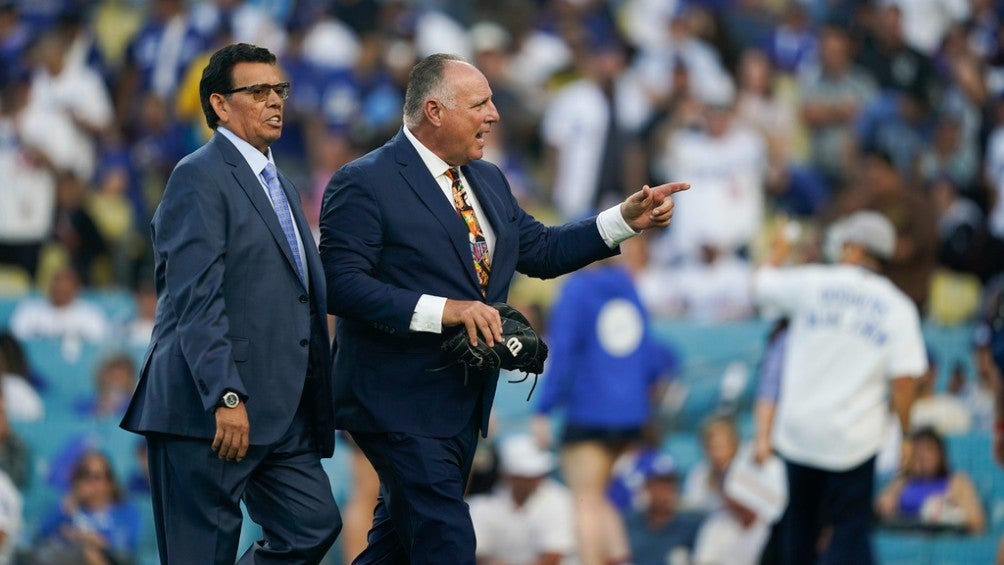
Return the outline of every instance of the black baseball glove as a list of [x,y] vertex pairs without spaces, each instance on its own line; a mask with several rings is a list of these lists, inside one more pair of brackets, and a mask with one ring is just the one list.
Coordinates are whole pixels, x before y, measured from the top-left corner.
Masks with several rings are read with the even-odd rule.
[[541,374],[548,351],[547,347],[530,325],[528,320],[517,310],[504,303],[492,304],[500,313],[502,325],[502,340],[489,348],[480,336],[477,345],[471,346],[466,332],[458,332],[440,346],[447,360],[447,365],[462,363],[472,368],[503,369],[536,374]]

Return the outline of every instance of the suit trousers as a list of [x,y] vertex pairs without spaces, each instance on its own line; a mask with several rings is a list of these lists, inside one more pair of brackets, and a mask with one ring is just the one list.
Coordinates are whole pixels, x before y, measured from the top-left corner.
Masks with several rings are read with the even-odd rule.
[[276,443],[266,446],[251,446],[245,458],[239,462],[221,460],[211,449],[211,441],[161,434],[147,435],[154,515],[161,561],[164,565],[233,564],[237,554],[243,515],[240,506],[242,498],[251,518],[262,527],[264,539],[254,543],[241,558],[239,563],[316,564],[324,557],[340,531],[342,522],[305,415],[305,404],[302,400],[289,429]]
[[[872,500],[874,482],[875,456],[846,471],[829,471],[786,461],[789,490],[789,503],[781,524],[781,553],[785,564],[800,565],[818,563],[822,565],[837,565],[847,563],[870,565],[873,561],[870,537],[873,507]],[[832,526],[832,534],[823,552],[818,553],[821,532],[825,526]]]
[[447,438],[434,438],[401,433],[352,433],[353,439],[372,464],[380,479],[380,490],[372,527],[368,535],[368,546],[353,563],[358,565],[419,564],[434,564],[475,565],[475,536],[468,506],[464,498],[477,445],[481,410],[475,410],[469,422],[457,435]]

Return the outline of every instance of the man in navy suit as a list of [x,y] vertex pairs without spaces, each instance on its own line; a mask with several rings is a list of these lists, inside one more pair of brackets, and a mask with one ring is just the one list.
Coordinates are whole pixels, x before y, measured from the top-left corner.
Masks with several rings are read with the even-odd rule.
[[153,504],[160,557],[163,564],[235,563],[242,520],[241,500],[265,534],[241,559],[242,563],[318,563],[340,532],[341,520],[320,460],[332,454],[334,440],[325,278],[295,187],[276,170],[269,146],[281,136],[284,101],[290,92],[272,52],[245,43],[223,47],[212,56],[200,81],[200,96],[209,126],[217,131],[209,142],[179,162],[171,175],[152,223],[158,301],[154,331],[135,394],[121,425],[147,437]]
[[474,564],[475,538],[464,494],[479,431],[486,431],[499,371],[474,371],[456,365],[443,369],[439,349],[445,330],[464,331],[473,342],[481,335],[490,345],[502,338],[499,314],[488,304],[505,300],[515,270],[537,277],[554,277],[616,253],[618,243],[647,228],[668,226],[672,213],[672,193],[690,186],[680,182],[641,190],[600,216],[558,227],[545,227],[520,209],[498,167],[481,160],[486,136],[499,118],[487,80],[475,67],[451,55],[433,55],[418,63],[412,71],[406,92],[403,129],[382,147],[338,170],[326,188],[321,216],[321,253],[329,290],[329,312],[336,314],[335,426],[349,431],[380,476],[380,497],[366,549],[356,563],[433,563]]

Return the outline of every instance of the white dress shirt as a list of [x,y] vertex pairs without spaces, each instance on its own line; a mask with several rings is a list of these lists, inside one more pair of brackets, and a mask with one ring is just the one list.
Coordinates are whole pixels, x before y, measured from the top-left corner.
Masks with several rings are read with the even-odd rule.
[[[442,318],[447,298],[423,294],[418,300],[410,325],[411,331],[419,332],[442,333]],[[611,249],[637,234],[625,221],[617,204],[596,216],[597,228],[603,240]],[[444,197],[453,207],[452,183],[445,173],[451,166],[425,146],[410,132],[408,127],[403,127],[405,136],[415,148],[423,162],[442,190]],[[494,255],[495,234],[473,190],[467,190],[467,196],[485,236],[490,256]],[[461,181],[464,187],[471,187],[461,171]]]

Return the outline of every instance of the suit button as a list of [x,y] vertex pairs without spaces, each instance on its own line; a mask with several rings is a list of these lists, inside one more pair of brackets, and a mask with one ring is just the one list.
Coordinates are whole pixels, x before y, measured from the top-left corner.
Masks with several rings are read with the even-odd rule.
[[307,347],[307,346],[309,343],[310,342],[306,339],[301,339],[299,343],[300,346],[303,347]]
[[308,301],[309,300],[307,295],[300,295],[299,298],[299,302],[302,303],[306,304]]

